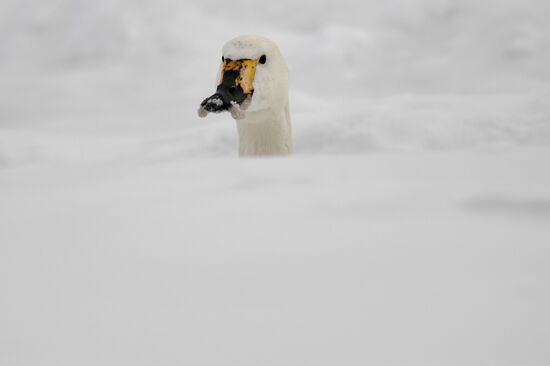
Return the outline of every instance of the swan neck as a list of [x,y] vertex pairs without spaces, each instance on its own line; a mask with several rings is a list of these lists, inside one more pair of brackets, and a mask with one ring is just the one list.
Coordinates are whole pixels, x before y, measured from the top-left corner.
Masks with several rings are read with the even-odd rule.
[[239,137],[239,156],[246,156],[271,155],[286,155],[292,153],[293,147],[290,120],[287,106],[285,109],[280,111],[266,110],[247,113],[246,118],[237,121],[237,125]]

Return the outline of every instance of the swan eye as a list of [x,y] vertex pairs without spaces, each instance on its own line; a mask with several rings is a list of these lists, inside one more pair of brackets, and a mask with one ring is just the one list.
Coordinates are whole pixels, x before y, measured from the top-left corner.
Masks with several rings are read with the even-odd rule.
[[267,60],[267,59],[266,55],[262,55],[259,60],[260,65],[261,64],[265,64]]
[[222,62],[225,62],[225,58],[226,57],[222,56]]

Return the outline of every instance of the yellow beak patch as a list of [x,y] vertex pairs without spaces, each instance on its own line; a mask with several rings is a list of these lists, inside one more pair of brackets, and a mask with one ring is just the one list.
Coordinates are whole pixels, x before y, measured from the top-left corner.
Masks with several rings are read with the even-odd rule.
[[260,60],[252,60],[248,59],[238,60],[233,60],[225,59],[222,69],[222,74],[220,80],[220,84],[223,83],[224,77],[226,72],[233,71],[238,71],[240,76],[235,79],[235,86],[240,86],[242,89],[245,95],[250,95],[254,90],[253,82],[255,76],[256,68]]

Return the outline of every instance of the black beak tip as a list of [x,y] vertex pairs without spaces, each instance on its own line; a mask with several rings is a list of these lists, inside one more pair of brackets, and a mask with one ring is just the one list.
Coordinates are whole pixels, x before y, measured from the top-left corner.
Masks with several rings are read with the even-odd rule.
[[228,109],[227,102],[226,104],[224,100],[220,94],[217,93],[207,98],[201,103],[201,107],[203,107],[206,111],[215,113],[224,111]]

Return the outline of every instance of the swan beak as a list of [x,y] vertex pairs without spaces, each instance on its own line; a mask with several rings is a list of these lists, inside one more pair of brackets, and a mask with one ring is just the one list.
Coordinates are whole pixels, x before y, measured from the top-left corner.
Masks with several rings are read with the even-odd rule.
[[[234,61],[234,60],[225,59],[221,77],[221,85],[223,85],[226,77],[238,87],[240,87],[245,95],[250,95],[254,92],[253,84],[256,68],[259,62],[255,60],[246,59]],[[233,79],[232,73],[237,73],[235,79]]]
[[257,65],[260,61],[248,59],[236,60],[224,59],[220,77],[220,84],[218,85],[216,93],[203,101],[199,109],[199,117],[205,117],[209,112],[218,113],[229,110],[235,119],[239,119],[244,118],[244,110],[249,106],[254,90],[253,83]]

